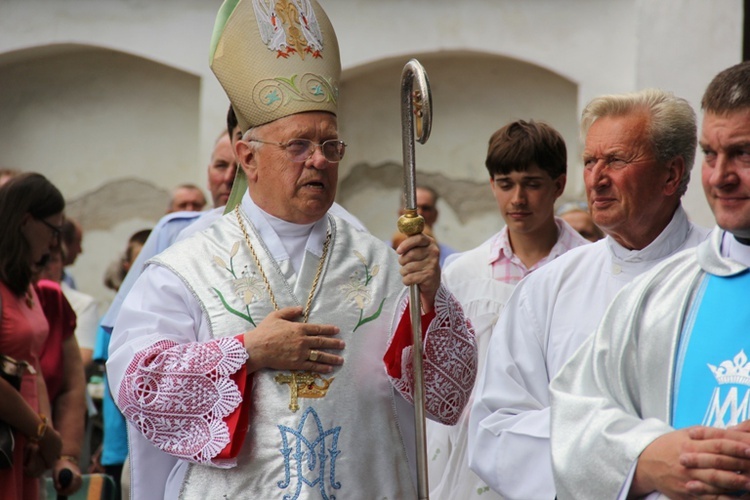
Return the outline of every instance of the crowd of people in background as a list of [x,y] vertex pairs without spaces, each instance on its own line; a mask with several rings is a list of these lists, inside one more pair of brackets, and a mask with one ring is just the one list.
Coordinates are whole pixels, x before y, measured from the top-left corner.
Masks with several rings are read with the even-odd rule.
[[[72,495],[85,485],[84,478],[91,473],[104,473],[113,480],[115,499],[128,498],[126,481],[121,491],[122,472],[128,453],[127,432],[124,418],[111,397],[104,373],[110,333],[101,327],[102,311],[98,300],[77,288],[75,277],[67,270],[83,251],[84,229],[78,221],[64,214],[65,201],[61,192],[41,174],[3,168],[0,173],[0,209],[4,230],[0,238],[0,292],[0,361],[5,372],[14,374],[0,381],[0,423],[9,423],[14,438],[12,466],[0,469],[0,496],[3,500],[36,499],[45,494]],[[123,253],[114,260],[103,275],[104,284],[116,293],[148,239],[151,229],[142,229],[131,235]],[[207,206],[203,190],[192,184],[181,184],[171,192],[167,213],[188,216],[189,212],[200,212]],[[88,384],[99,382],[99,375],[104,375],[103,392]],[[213,192],[219,189],[209,175],[209,188]],[[215,168],[216,159],[212,157],[209,171]]]

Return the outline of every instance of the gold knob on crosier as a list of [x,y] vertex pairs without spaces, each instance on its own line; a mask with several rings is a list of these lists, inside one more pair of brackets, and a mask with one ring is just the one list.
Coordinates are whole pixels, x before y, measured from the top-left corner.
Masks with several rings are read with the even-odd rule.
[[422,233],[424,229],[424,218],[418,214],[416,210],[411,210],[407,209],[404,214],[400,216],[397,222],[398,230],[403,234],[410,236]]

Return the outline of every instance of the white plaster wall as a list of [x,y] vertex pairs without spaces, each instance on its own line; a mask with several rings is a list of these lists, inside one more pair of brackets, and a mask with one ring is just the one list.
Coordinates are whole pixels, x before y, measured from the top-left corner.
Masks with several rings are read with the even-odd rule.
[[200,114],[200,158],[208,157],[216,131],[224,122],[228,101],[217,81],[212,76],[207,64],[210,38],[216,13],[221,1],[195,0],[1,0],[0,5],[0,53],[36,46],[71,43],[97,46],[136,55],[201,77]]
[[[166,192],[178,183],[191,182],[206,186],[205,170],[215,137],[224,124],[228,101],[207,66],[209,40],[218,3],[185,0],[166,2],[104,0],[100,1],[4,0],[0,2],[0,96],[0,109],[5,118],[0,139],[0,164],[43,172],[60,187],[69,202],[79,200],[109,182],[130,178],[146,181],[150,197],[133,196],[130,208],[122,197],[111,200],[116,203],[124,202],[122,218],[110,217],[113,223],[105,228],[90,225],[99,214],[89,209],[83,216],[85,250],[71,270],[81,289],[98,297],[105,305],[114,294],[103,286],[102,276],[109,263],[120,255],[131,233],[154,224],[166,209]],[[86,47],[71,52],[70,45]],[[15,110],[9,123],[7,109]]]
[[[194,76],[144,59],[106,50],[66,46],[64,53],[32,55],[23,60],[0,66],[0,107],[3,111],[3,119],[0,123],[0,149],[3,163],[43,172],[69,197],[76,197],[113,179],[132,177],[150,179],[157,184],[168,188],[182,181],[205,183],[204,167],[193,164],[197,156],[199,80]],[[166,199],[161,209],[166,208]]]
[[[107,50],[76,46],[58,47],[56,51],[30,50],[26,58],[0,65],[0,107],[3,119],[0,123],[0,164],[43,173],[64,193],[69,202],[68,213],[80,221],[85,230],[84,253],[72,270],[81,289],[100,295],[105,293],[101,273],[125,246],[125,242],[135,230],[150,227],[165,212],[170,188],[180,183],[190,182],[205,186],[205,165],[196,165],[199,131],[199,81],[195,76],[142,58]],[[104,198],[89,194],[104,185],[122,186],[122,195]],[[125,179],[145,179],[149,183],[126,188]],[[133,219],[148,220],[130,231]],[[84,207],[76,207],[75,199],[89,199]]]
[[[707,85],[718,72],[741,61],[742,47],[742,1],[706,2],[702,0],[638,0],[637,5],[638,16],[641,21],[638,27],[638,70],[634,88],[642,88],[654,86],[668,89],[691,102],[698,116],[699,134],[701,123],[700,100]],[[702,155],[697,153],[690,187],[683,201],[690,217],[698,223],[711,228],[714,224],[714,220],[704,196],[700,181]]]
[[[550,71],[577,86],[576,115],[589,99],[601,93],[629,91],[646,86],[661,86],[686,97],[697,108],[705,84],[720,70],[741,60],[742,0],[662,0],[466,0],[462,2],[434,0],[321,0],[337,29],[346,79],[369,73],[385,62],[396,60],[402,64],[415,53],[427,60],[442,54],[460,52],[509,58]],[[195,77],[198,83],[197,100],[190,112],[197,126],[197,134],[184,153],[193,169],[205,165],[218,129],[223,125],[227,99],[207,66],[208,45],[219,0],[0,0],[0,69],[29,54],[21,49],[68,44],[90,45],[135,55]],[[113,255],[125,245],[121,238],[105,231],[87,243],[87,253]],[[164,132],[156,116],[165,110],[158,102],[142,102],[140,108],[151,117],[138,122],[144,131],[155,137]],[[81,165],[65,174],[80,181],[65,195],[74,196],[100,179],[99,174],[82,174],[90,167]],[[702,223],[712,221],[699,192],[692,188],[687,197],[688,212]],[[75,271],[79,278],[91,274],[86,286],[101,279],[100,262],[85,255]],[[26,168],[55,164],[59,150],[33,146],[34,165],[18,164]],[[443,234],[457,234],[456,246],[469,245],[458,221],[447,216]],[[445,157],[461,148],[444,138],[434,153],[417,153],[429,157]],[[18,159],[18,142],[11,149],[0,137],[0,165]],[[468,160],[454,166],[464,178],[473,178],[482,165]],[[366,123],[376,134],[388,130],[387,137],[395,136],[390,118]],[[66,117],[51,113],[44,132],[65,129]],[[478,119],[476,131],[473,122],[461,122],[478,137],[487,136],[487,125]],[[30,125],[24,124],[14,137],[40,135]],[[436,108],[436,127],[452,122],[451,117],[438,114],[447,107]],[[0,94],[17,91],[7,82],[0,87]],[[382,148],[392,152],[399,146],[386,141]],[[384,200],[389,205],[381,211],[390,218],[392,200]],[[341,121],[356,123],[356,116],[346,116]],[[342,163],[344,174],[355,163]],[[123,167],[119,165],[110,175],[120,175]],[[156,183],[166,189],[165,181],[156,177]],[[106,296],[99,288],[89,291]],[[433,79],[436,90],[443,86]],[[571,150],[581,146],[568,143]]]

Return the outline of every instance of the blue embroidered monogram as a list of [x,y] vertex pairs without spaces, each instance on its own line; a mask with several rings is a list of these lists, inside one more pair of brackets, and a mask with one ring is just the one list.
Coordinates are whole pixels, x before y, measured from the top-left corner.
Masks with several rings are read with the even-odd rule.
[[734,276],[724,277],[709,275],[702,283],[683,330],[678,353],[673,404],[672,425],[677,429],[699,424],[712,427],[723,428],[735,425],[748,418],[750,407],[750,365],[746,353],[750,352],[750,344],[747,339],[748,326],[750,322],[750,310],[747,306],[747,293],[750,288],[750,273],[746,272]]
[[[294,500],[298,499],[304,485],[318,489],[323,500],[336,500],[335,495],[328,495],[326,491],[328,485],[331,489],[341,489],[341,483],[336,481],[335,474],[335,463],[340,452],[337,447],[341,426],[324,431],[322,424],[316,412],[312,407],[308,407],[303,414],[296,430],[285,425],[278,425],[282,438],[283,446],[280,450],[284,458],[285,479],[277,483],[280,489],[290,488],[292,481],[292,466],[295,470],[296,481],[294,493],[284,495],[284,500]],[[309,416],[312,416],[314,425],[304,428]],[[327,484],[326,482],[326,466],[330,463]],[[306,432],[312,434],[309,439],[305,436]]]

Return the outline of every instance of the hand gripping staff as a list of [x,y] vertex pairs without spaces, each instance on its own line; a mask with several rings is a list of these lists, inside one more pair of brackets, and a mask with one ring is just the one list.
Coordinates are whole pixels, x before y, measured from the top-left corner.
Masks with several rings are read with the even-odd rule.
[[[401,89],[401,113],[404,177],[405,213],[398,219],[398,228],[400,232],[409,236],[421,233],[424,227],[424,219],[417,213],[416,198],[416,178],[414,154],[415,146],[414,140],[415,116],[417,140],[423,145],[428,139],[431,131],[432,109],[431,94],[426,72],[420,63],[415,59],[411,59],[405,66],[402,72]],[[414,396],[417,463],[418,493],[419,500],[425,500],[429,498],[425,420],[425,403],[422,362],[423,352],[421,329],[421,311],[419,285],[412,284],[409,291],[410,316],[413,338]]]

